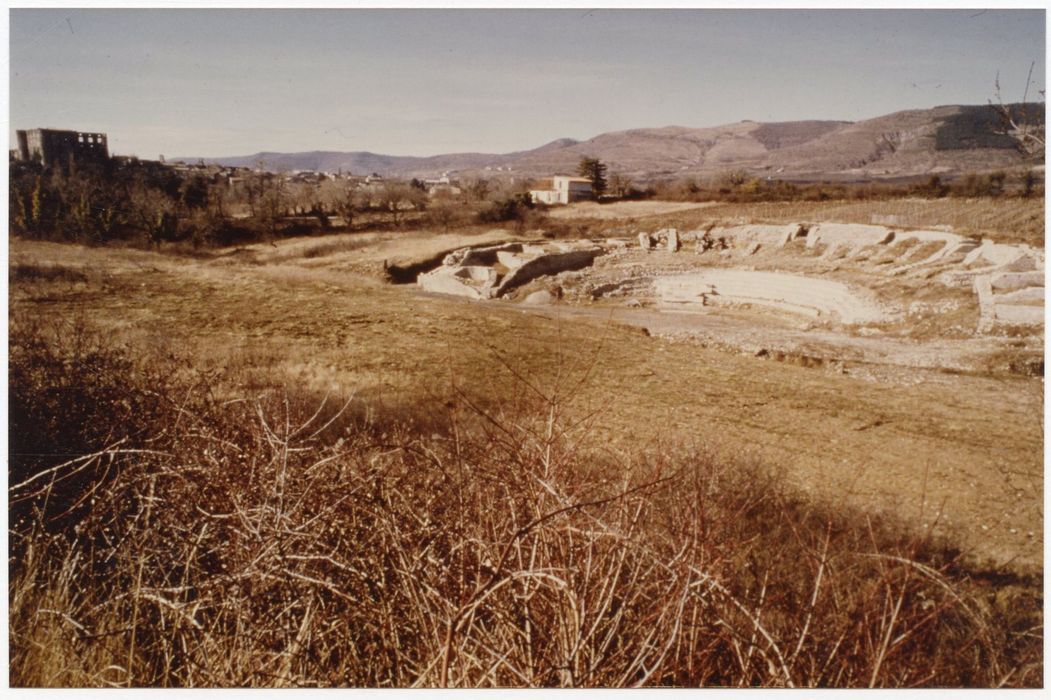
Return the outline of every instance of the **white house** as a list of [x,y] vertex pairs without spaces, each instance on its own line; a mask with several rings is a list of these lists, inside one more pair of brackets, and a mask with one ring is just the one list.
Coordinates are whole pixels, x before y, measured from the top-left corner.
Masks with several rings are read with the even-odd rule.
[[548,204],[565,204],[594,197],[589,178],[566,176],[555,176],[549,179],[539,181],[529,193],[534,202]]

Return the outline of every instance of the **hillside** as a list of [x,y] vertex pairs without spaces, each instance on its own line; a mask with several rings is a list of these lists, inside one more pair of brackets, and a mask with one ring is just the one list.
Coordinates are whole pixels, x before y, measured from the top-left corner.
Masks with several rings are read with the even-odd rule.
[[[603,133],[588,140],[558,139],[535,149],[507,154],[459,153],[426,157],[394,156],[363,152],[314,151],[298,153],[262,152],[247,156],[204,158],[207,162],[250,167],[262,162],[272,169],[335,171],[403,177],[429,177],[448,172],[466,176],[499,173],[530,177],[572,172],[582,156],[601,158],[611,170],[640,180],[685,175],[710,175],[738,168],[773,177],[804,179],[814,178],[861,179],[918,176],[935,173],[947,175],[1023,165],[1027,162],[1016,146],[1016,139],[1002,132],[996,113],[990,106],[942,106],[929,109],[907,110],[856,122],[814,120],[774,123],[748,121],[707,128],[672,126]],[[1044,104],[1029,105],[1031,122],[1043,133]]]

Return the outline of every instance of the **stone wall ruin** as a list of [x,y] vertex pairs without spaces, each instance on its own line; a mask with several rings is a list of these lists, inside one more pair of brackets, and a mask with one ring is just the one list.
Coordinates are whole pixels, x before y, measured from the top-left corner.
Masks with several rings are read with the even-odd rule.
[[48,129],[33,129],[16,131],[19,159],[23,161],[37,161],[48,167],[67,164],[70,159],[79,160],[92,160],[109,158],[107,134]]
[[500,297],[538,277],[584,268],[591,265],[596,257],[604,252],[604,248],[587,241],[582,242],[539,244],[514,243],[478,248],[466,248],[447,255],[440,267],[417,277],[418,286],[427,291],[457,295],[480,300]]

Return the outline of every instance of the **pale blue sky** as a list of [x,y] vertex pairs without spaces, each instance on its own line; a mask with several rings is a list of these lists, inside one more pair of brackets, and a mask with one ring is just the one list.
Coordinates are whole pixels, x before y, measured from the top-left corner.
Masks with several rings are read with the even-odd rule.
[[1038,63],[1033,78],[1037,90],[1045,85],[1045,18],[1043,10],[940,11],[704,10],[126,10],[12,10],[10,16],[10,130],[43,126],[108,132],[112,152],[146,157],[247,155],[258,151],[363,150],[400,155],[424,155],[460,151],[505,152],[532,148],[559,137],[585,139],[609,130],[672,125],[711,126],[743,120],[863,119],[903,109],[958,103],[985,104],[999,70],[1005,100],[1020,101],[1031,61]]

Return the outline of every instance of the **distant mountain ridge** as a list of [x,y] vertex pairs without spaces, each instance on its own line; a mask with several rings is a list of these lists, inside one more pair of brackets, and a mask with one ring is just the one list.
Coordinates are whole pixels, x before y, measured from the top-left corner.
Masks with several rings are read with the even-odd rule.
[[[260,163],[272,170],[308,170],[362,174],[378,173],[390,177],[434,177],[446,173],[462,176],[495,175],[530,177],[573,172],[583,156],[600,158],[613,171],[639,180],[688,175],[709,175],[728,170],[740,170],[788,179],[830,178],[845,179],[876,179],[941,173],[948,174],[1011,167],[1027,163],[1012,137],[1003,132],[993,107],[949,105],[926,109],[907,110],[857,122],[812,120],[787,122],[743,122],[706,128],[672,126],[603,133],[585,141],[561,138],[531,150],[504,154],[458,153],[422,157],[385,155],[368,152],[315,151],[292,153],[262,152],[251,155],[202,159],[207,163],[254,167]],[[1043,135],[1045,110],[1043,104],[1029,104],[1030,123]],[[183,158],[192,163],[199,158]]]

